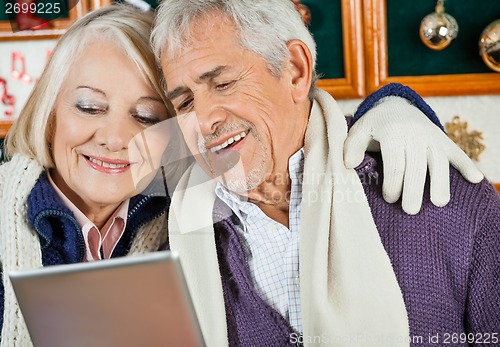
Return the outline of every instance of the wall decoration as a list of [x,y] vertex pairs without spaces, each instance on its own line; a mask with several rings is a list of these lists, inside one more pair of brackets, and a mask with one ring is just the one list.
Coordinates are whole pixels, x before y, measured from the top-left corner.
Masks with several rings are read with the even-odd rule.
[[25,56],[19,52],[13,51],[12,54],[11,75],[13,79],[20,80],[21,80],[26,83],[30,83],[33,81],[32,80],[31,76],[26,73],[26,71]]
[[298,12],[301,14],[304,24],[309,25],[311,21],[311,12],[310,10],[306,5],[302,4],[300,0],[292,0]]
[[500,72],[500,19],[493,22],[486,27],[482,33],[479,42],[480,54],[485,64],[491,69],[496,72]]
[[15,98],[12,94],[11,96],[8,92],[6,79],[0,78],[0,89],[2,93],[0,97],[0,101],[6,106],[4,112],[7,117],[12,116],[14,109]]
[[[58,40],[44,40],[26,41],[22,40],[20,41],[0,41],[0,78],[4,81],[0,86],[0,138],[6,135],[12,123],[19,115],[25,103],[28,99],[35,82],[40,76],[47,62],[51,52]],[[6,94],[3,99],[2,103],[2,94]]]
[[472,160],[479,161],[481,153],[483,153],[486,147],[482,142],[483,138],[483,133],[476,130],[468,131],[468,124],[466,121],[462,121],[458,115],[452,118],[451,122],[445,123],[445,128],[448,135]]
[[459,28],[457,22],[453,16],[445,12],[444,4],[444,0],[438,0],[435,8],[435,12],[426,15],[421,22],[419,33],[422,41],[428,48],[435,50],[441,50],[449,46],[452,40],[457,37]]

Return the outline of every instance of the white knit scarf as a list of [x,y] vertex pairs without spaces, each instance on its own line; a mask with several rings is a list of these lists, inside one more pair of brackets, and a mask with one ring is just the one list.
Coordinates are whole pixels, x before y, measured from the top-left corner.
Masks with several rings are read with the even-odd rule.
[[[23,269],[33,269],[42,267],[41,250],[38,234],[30,226],[27,215],[27,199],[43,169],[36,161],[16,154],[11,160],[0,167],[0,259],[2,267],[2,278],[5,291],[4,298],[4,318],[1,337],[0,347],[30,347],[32,343],[8,276],[9,271]],[[157,218],[149,223],[140,230],[131,247],[129,254],[156,251],[162,243],[166,241],[166,213],[161,218]]]
[[[357,172],[345,168],[343,161],[343,144],[347,134],[347,127],[343,113],[332,98],[325,91],[317,90],[305,138],[305,154],[302,203],[301,208],[300,281],[303,339],[305,346],[362,346],[409,346],[409,326],[405,304],[388,256],[383,247]],[[169,221],[169,237],[171,248],[178,251],[186,279],[207,345],[217,347],[228,345],[227,330],[222,289],[215,245],[212,214],[215,198],[215,180],[210,180],[198,165],[194,165],[181,180],[172,199]]]

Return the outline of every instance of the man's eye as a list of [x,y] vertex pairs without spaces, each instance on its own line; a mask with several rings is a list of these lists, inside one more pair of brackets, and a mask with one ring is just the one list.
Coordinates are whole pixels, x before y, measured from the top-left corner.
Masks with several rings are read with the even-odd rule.
[[192,105],[193,99],[191,98],[184,101],[179,105],[177,107],[177,111],[180,112],[184,112],[190,109]]
[[85,105],[77,104],[76,107],[79,111],[84,113],[93,115],[105,113],[107,111],[107,107],[102,107],[91,105]]
[[216,89],[220,91],[226,90],[228,88],[236,81],[231,81],[222,83],[216,85]]

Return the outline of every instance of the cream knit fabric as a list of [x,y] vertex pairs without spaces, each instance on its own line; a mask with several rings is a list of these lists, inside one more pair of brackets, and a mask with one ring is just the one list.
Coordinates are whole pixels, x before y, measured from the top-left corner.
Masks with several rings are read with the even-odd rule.
[[16,346],[23,347],[31,345],[31,341],[8,276],[9,272],[13,270],[38,268],[42,266],[40,243],[36,234],[29,225],[27,214],[27,199],[35,183],[43,169],[36,161],[20,156],[16,156],[0,167],[1,176],[0,185],[0,260],[2,264],[2,278],[5,292],[4,297],[4,321],[2,331],[1,347],[9,347]]
[[[40,242],[38,236],[29,224],[27,216],[27,199],[43,169],[35,160],[16,154],[10,161],[0,166],[0,260],[2,267],[2,279],[5,290],[4,309],[4,321],[2,330],[0,347],[30,347],[32,343],[14,294],[8,275],[9,271],[21,269],[32,269],[42,267]],[[157,250],[161,244],[166,241],[166,213],[159,218],[155,219],[141,228],[131,248],[130,253],[143,253]]]

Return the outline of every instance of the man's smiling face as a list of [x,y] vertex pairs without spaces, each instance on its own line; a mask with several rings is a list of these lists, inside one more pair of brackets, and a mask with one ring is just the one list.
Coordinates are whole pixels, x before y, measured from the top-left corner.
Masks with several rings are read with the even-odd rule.
[[[262,58],[241,45],[238,31],[233,22],[209,15],[196,22],[192,28],[192,38],[181,52],[171,57],[162,55],[162,66],[167,84],[167,95],[175,107],[185,139],[192,151],[202,153],[200,164],[214,177],[225,171],[224,180],[229,189],[242,193],[255,189],[270,175],[278,171],[286,171],[289,157],[301,146],[302,139],[303,117],[297,117],[297,109],[292,93],[292,70],[284,66],[281,76],[274,76]],[[226,170],[235,164],[235,157],[241,161],[234,169]]]

